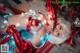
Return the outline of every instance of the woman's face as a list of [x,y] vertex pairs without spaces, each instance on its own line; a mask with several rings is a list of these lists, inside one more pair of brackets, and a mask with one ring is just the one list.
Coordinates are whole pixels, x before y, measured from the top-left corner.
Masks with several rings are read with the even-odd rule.
[[53,31],[53,28],[54,22],[51,22],[47,28],[47,31],[52,33],[56,36],[63,35],[63,34],[65,30],[61,24],[63,23],[59,22],[59,25],[58,23]]
[[54,35],[58,36],[62,34],[63,36],[62,32],[63,34],[63,30],[64,31],[62,26],[59,24],[58,24],[54,30],[54,32],[53,30]]

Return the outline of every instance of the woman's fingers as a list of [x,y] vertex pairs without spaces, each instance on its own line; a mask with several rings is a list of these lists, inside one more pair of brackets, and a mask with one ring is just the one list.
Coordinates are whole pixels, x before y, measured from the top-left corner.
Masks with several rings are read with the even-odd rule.
[[8,27],[6,31],[7,33],[12,34],[14,33],[15,25],[12,25],[8,26]]

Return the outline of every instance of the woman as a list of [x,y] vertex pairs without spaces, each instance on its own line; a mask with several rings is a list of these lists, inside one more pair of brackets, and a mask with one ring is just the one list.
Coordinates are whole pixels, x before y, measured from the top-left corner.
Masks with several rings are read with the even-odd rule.
[[[29,53],[27,52],[32,53],[33,51],[36,52],[38,51],[35,49],[40,48],[42,48],[42,45],[44,48],[44,46],[47,41],[51,43],[49,44],[54,44],[52,45],[56,44],[55,45],[63,43],[69,38],[70,34],[70,23],[65,20],[66,19],[60,18],[56,21],[58,21],[55,29],[53,31],[53,27],[52,23],[48,23],[50,24],[48,25],[45,24],[42,28],[38,30],[38,33],[34,36],[33,36],[32,40],[26,40],[26,41],[22,39],[21,35],[19,34],[18,29],[17,31],[14,25],[9,26],[7,30],[7,31],[9,34],[13,34],[13,36],[15,40],[15,42],[19,51],[22,53],[24,53],[22,52]],[[46,48],[48,45],[45,47]],[[52,20],[52,22],[53,22],[53,21]],[[41,44],[42,43],[44,44]]]

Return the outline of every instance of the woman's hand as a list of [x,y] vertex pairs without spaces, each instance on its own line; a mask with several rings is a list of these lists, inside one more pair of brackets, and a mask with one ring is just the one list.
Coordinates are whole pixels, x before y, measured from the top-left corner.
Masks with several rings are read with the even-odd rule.
[[44,36],[47,30],[46,31],[46,26],[44,26],[38,30],[38,34],[41,36]]
[[15,25],[12,25],[8,26],[8,27],[6,31],[7,33],[12,34],[14,33]]
[[42,38],[40,37],[45,36],[46,30],[45,26],[44,26],[38,30],[38,34],[34,37],[32,41],[34,41],[31,43],[35,44],[33,45],[37,47],[38,44],[39,46],[41,39]]

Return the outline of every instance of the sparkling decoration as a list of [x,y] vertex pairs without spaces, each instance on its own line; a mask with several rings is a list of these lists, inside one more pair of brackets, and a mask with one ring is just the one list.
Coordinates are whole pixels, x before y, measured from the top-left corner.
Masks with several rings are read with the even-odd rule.
[[25,15],[24,13],[21,13],[21,17]]
[[77,26],[75,27],[80,27],[80,22],[79,18],[76,18],[75,22],[73,23]]
[[16,26],[19,27],[20,25],[20,23],[17,23]]
[[7,26],[3,25],[2,24],[1,28],[5,28]]
[[4,20],[3,23],[6,24],[9,22],[6,20]]

